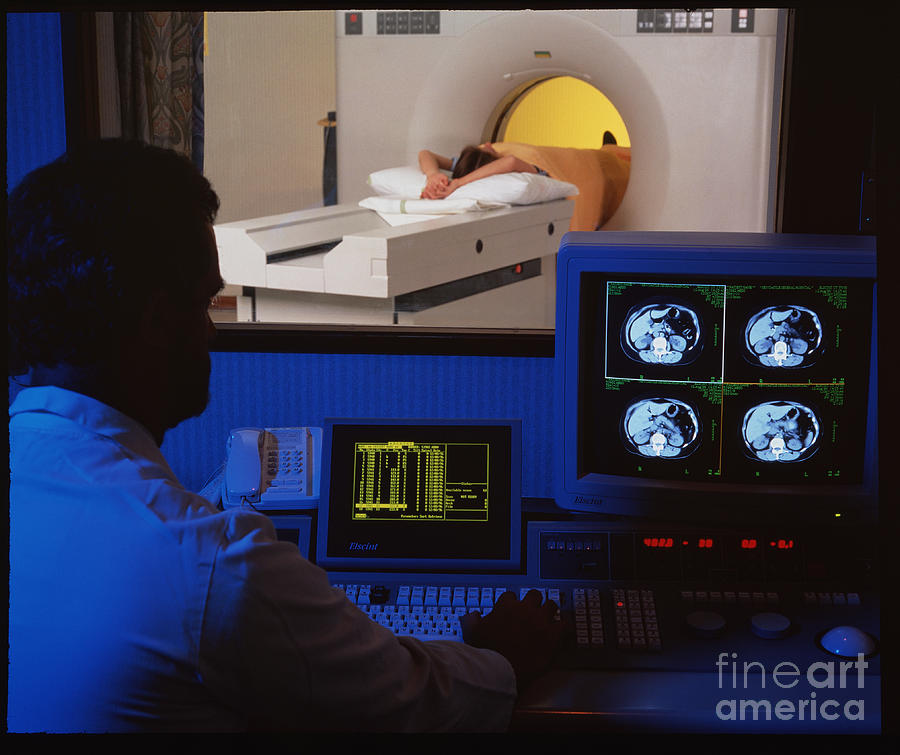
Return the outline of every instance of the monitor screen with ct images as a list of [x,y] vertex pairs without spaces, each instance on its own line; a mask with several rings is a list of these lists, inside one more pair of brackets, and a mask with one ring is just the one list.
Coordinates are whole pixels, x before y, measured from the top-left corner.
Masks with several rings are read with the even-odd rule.
[[428,571],[517,571],[521,563],[521,421],[484,419],[327,419],[323,435],[322,493],[318,517],[317,562],[328,569]]
[[679,521],[823,520],[850,514],[873,514],[876,507],[875,247],[873,238],[762,234],[598,232],[566,234],[559,252],[557,278],[556,386],[559,427],[555,497],[560,506],[574,510],[656,517]]

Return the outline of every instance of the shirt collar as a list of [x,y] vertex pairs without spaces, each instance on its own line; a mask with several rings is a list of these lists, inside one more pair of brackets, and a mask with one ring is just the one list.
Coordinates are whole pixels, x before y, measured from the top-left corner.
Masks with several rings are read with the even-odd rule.
[[150,432],[140,423],[121,412],[89,396],[55,386],[39,386],[26,388],[19,392],[9,409],[10,418],[31,413],[42,413],[55,415],[69,420],[94,433],[105,436],[145,457],[162,458],[161,452]]

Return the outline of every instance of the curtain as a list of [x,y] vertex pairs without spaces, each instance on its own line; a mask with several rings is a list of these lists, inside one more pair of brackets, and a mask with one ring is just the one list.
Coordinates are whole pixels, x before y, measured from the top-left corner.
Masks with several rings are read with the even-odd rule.
[[337,177],[336,138],[336,111],[329,111],[327,118],[318,123],[324,127],[323,191],[323,204],[327,206],[337,204]]
[[114,12],[115,51],[119,83],[122,136],[173,149],[191,158],[201,171],[203,166],[203,12],[170,12]]

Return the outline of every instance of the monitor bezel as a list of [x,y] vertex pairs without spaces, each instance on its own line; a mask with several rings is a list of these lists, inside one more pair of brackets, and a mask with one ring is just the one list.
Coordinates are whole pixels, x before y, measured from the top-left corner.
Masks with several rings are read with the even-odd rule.
[[[556,346],[554,387],[557,419],[557,450],[554,467],[554,496],[559,507],[566,510],[690,523],[730,523],[798,521],[819,523],[877,518],[877,367],[875,238],[862,236],[813,236],[797,234],[775,234],[700,232],[599,232],[568,233],[563,237],[557,259]],[[786,485],[749,486],[741,483],[650,480],[596,473],[578,476],[581,275],[594,272],[613,274],[710,275],[758,276],[759,265],[776,264],[783,277],[823,277],[840,277],[873,281],[872,345],[870,353],[866,443],[862,483],[837,486],[813,485],[802,488]],[[712,500],[717,497],[727,497],[727,507]],[[784,250],[790,250],[791,260],[784,260]]]
[[[321,567],[332,570],[357,571],[402,571],[406,572],[457,571],[492,573],[515,573],[522,569],[521,516],[522,445],[522,421],[517,419],[479,418],[342,418],[325,418],[323,433],[323,448],[321,470],[321,491],[316,532],[317,562]],[[347,425],[381,427],[423,426],[475,428],[489,426],[501,426],[509,429],[510,446],[509,450],[510,468],[509,491],[510,498],[509,557],[494,559],[468,558],[453,559],[439,558],[402,558],[354,557],[328,554],[328,530],[331,507],[331,478],[333,435],[334,428]]]

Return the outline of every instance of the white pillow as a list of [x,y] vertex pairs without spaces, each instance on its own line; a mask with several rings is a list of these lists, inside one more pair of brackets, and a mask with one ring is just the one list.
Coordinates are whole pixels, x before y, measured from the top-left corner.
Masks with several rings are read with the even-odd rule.
[[477,180],[463,186],[451,194],[449,198],[474,199],[485,201],[497,201],[515,205],[525,205],[539,203],[577,195],[579,191],[575,185],[548,177],[530,173],[504,173]]
[[419,198],[426,183],[426,176],[418,168],[409,166],[386,169],[369,174],[368,183],[376,194],[385,196],[390,195],[405,198]]
[[[526,173],[505,173],[474,181],[455,191],[450,197],[457,199],[466,199],[524,205],[538,203],[578,195],[578,188],[572,184],[536,174]],[[417,167],[397,167],[371,173],[367,181],[377,194],[419,199],[426,182],[425,176]]]

